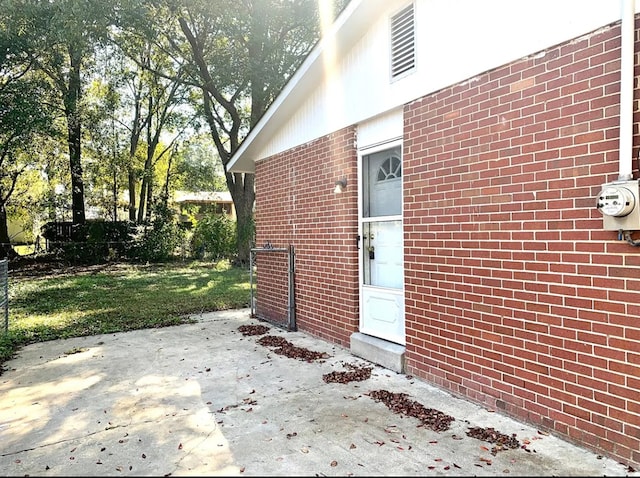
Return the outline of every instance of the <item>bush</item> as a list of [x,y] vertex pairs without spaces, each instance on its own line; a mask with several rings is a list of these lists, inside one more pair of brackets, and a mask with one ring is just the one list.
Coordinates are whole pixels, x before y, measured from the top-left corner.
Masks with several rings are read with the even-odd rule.
[[200,220],[195,226],[191,240],[191,248],[193,257],[199,259],[206,259],[215,261],[223,259],[231,259],[236,252],[236,222],[224,215],[211,215]]
[[133,243],[129,254],[131,259],[144,262],[162,262],[175,257],[176,253],[183,242],[185,233],[175,219],[175,215],[170,209],[163,205],[159,205],[154,208],[153,219],[151,223],[138,226],[135,231],[132,237]]

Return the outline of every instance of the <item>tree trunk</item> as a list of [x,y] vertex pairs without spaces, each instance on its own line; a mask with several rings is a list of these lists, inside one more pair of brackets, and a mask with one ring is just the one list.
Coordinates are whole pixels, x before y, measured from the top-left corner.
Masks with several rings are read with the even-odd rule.
[[80,54],[70,47],[69,51],[71,67],[69,73],[68,88],[65,100],[65,110],[67,121],[68,142],[71,178],[72,214],[72,220],[73,224],[85,224],[85,218],[83,172],[81,162],[81,132],[82,132],[79,108],[79,103],[81,96],[81,80],[80,76],[81,64],[81,59]]
[[0,259],[5,258],[13,259],[19,256],[10,243],[10,239],[8,231],[7,217],[6,210],[4,203],[0,203]]
[[137,209],[136,204],[136,180],[132,165],[128,169],[128,179],[129,201],[129,220],[135,223],[136,219],[136,213]]
[[253,174],[244,173],[226,173],[228,187],[232,197],[236,211],[236,224],[237,230],[236,237],[237,253],[237,265],[244,266],[248,266],[250,258],[250,250],[253,246],[255,236],[253,216],[253,208],[255,196],[254,183],[255,178]]
[[145,163],[145,170],[143,174],[143,177],[140,188],[139,207],[137,211],[137,222],[142,223],[145,218],[145,211],[147,188],[147,167]]
[[147,186],[147,190],[145,218],[146,222],[151,220],[151,216],[153,201],[153,177],[148,179]]
[[114,168],[113,175],[112,195],[113,199],[113,220],[115,223],[118,219],[117,211],[118,199],[117,175],[117,172]]

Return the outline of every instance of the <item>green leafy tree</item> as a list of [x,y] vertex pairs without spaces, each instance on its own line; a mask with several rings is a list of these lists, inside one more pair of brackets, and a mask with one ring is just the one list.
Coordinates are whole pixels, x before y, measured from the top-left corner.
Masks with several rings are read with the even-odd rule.
[[227,191],[226,179],[222,165],[218,157],[217,152],[209,135],[205,134],[198,134],[190,138],[183,144],[182,161],[177,165],[176,176],[176,187],[182,190],[195,192],[200,191]]
[[[253,240],[254,175],[228,172],[226,166],[246,135],[264,113],[315,43],[319,35],[318,0],[155,0],[141,7],[135,2],[125,3],[133,13],[127,26],[132,33],[142,35],[168,46],[175,61],[180,63],[185,73],[183,81],[197,88],[194,106],[205,121],[225,170],[226,182],[233,199],[237,216],[237,238],[238,258],[241,263],[247,263]],[[337,10],[347,1],[340,1]]]
[[128,160],[125,147],[126,132],[117,118],[118,106],[120,102],[120,95],[114,83],[96,79],[87,91],[88,104],[85,115],[88,120],[86,129],[85,144],[85,170],[89,193],[85,190],[87,205],[95,207],[106,217],[111,217],[114,222],[118,220],[118,209],[124,206],[121,196],[122,185],[126,184],[126,171]]
[[59,108],[66,121],[66,129],[71,185],[72,219],[74,224],[81,224],[85,222],[84,184],[82,158],[83,96],[85,89],[85,76],[92,63],[97,45],[105,40],[111,20],[113,4],[101,0],[23,0],[24,4],[37,4],[48,19],[48,28],[43,33],[42,44],[36,59],[36,66],[50,79],[50,84],[57,95]]
[[44,18],[29,8],[23,10],[18,2],[6,2],[0,12],[0,94],[0,252],[3,257],[15,257],[16,253],[11,246],[8,232],[7,211],[15,192],[20,190],[19,181],[24,174],[32,172],[37,168],[36,162],[37,154],[35,147],[39,138],[51,132],[52,112],[48,102],[49,96],[45,81],[34,73],[33,67],[37,57],[38,41],[38,34],[45,26]]
[[[129,56],[120,72],[123,79],[122,113],[118,116],[128,129],[130,164],[128,168],[129,188],[129,219],[139,223],[149,220],[153,203],[157,200],[167,202],[170,182],[179,144],[190,134],[194,120],[194,110],[186,107],[192,87],[183,81],[184,73],[182,67],[166,52],[170,49],[166,41],[150,41],[145,35],[129,34],[123,29],[114,29],[110,37],[112,43]],[[165,165],[162,188],[157,188],[158,167]],[[140,155],[144,156],[142,163],[138,165]],[[138,9],[140,2],[129,8]]]

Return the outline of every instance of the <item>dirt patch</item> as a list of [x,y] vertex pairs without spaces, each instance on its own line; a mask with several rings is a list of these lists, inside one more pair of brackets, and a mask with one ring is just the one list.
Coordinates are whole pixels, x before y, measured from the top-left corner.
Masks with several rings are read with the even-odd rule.
[[396,413],[416,418],[421,422],[421,426],[425,426],[435,431],[445,431],[449,429],[451,423],[455,418],[433,408],[428,408],[416,401],[409,399],[407,394],[401,393],[394,393],[384,390],[370,391],[368,395],[377,402],[382,402],[391,410]]

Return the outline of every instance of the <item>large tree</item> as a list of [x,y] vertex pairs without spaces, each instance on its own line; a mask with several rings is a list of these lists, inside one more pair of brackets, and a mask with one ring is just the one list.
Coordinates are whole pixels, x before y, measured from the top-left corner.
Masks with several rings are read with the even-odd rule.
[[82,160],[83,96],[85,86],[85,72],[93,61],[96,47],[106,37],[110,23],[113,5],[103,0],[37,0],[30,2],[22,0],[26,3],[37,3],[47,16],[49,23],[43,45],[37,58],[37,67],[47,75],[54,90],[58,94],[59,106],[66,121],[67,140],[71,181],[72,220],[75,225],[85,223],[84,185]]
[[[133,34],[146,34],[149,39],[157,41],[159,47],[166,48],[185,73],[183,81],[195,87],[199,93],[194,106],[205,120],[225,171],[227,186],[232,196],[236,210],[238,235],[237,242],[239,262],[247,264],[253,240],[254,175],[228,172],[226,167],[243,140],[272,102],[315,43],[319,35],[318,0],[153,0],[142,7],[134,1],[129,5],[136,15],[130,18],[145,19],[137,23],[128,24]],[[339,8],[348,2],[343,0],[336,2]]]
[[38,58],[41,36],[45,29],[46,20],[40,11],[13,1],[4,1],[0,14],[0,257],[16,257],[10,242],[7,219],[7,208],[15,192],[20,177],[27,171],[36,168],[38,154],[34,145],[38,143],[38,137],[47,135],[51,132],[52,118],[47,85],[36,73],[33,67]]

